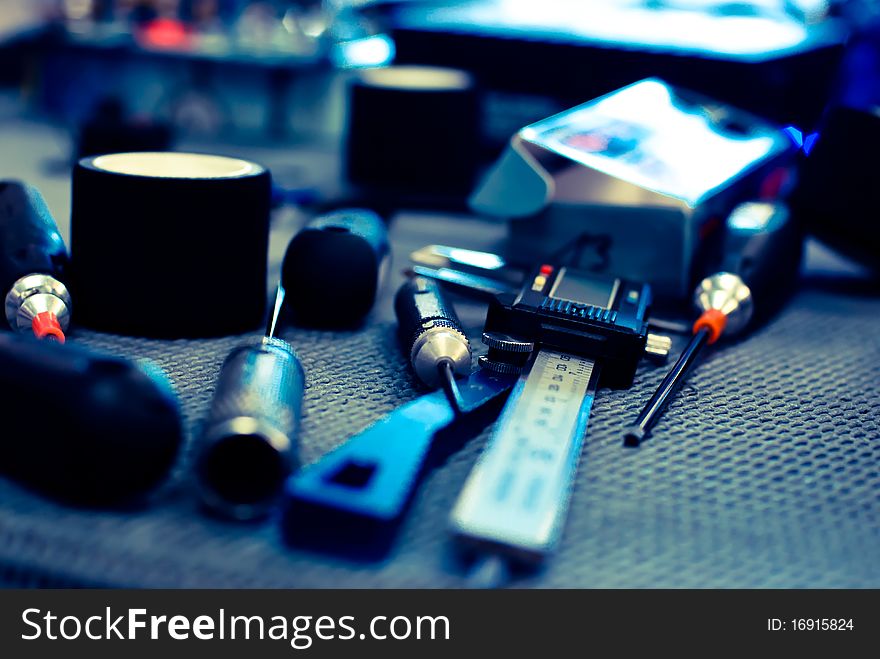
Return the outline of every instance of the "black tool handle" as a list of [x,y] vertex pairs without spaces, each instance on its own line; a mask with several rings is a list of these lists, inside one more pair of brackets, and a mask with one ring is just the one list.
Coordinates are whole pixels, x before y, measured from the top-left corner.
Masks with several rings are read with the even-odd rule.
[[414,343],[426,330],[438,326],[445,326],[464,334],[459,318],[444,292],[436,281],[423,277],[414,277],[403,284],[398,290],[395,296],[394,305],[400,335],[406,350],[411,350]]
[[471,368],[472,353],[468,339],[454,310],[436,281],[421,277],[416,277],[402,284],[395,297],[395,306],[401,342],[416,374],[423,383],[430,387],[442,386],[447,392],[454,407],[458,407],[454,378],[469,375]]
[[786,205],[782,203],[750,202],[737,207],[728,218],[726,223],[718,272],[728,272],[739,275],[751,292],[756,320],[764,319],[774,312],[789,295],[797,279],[802,252],[803,235]]
[[143,368],[130,361],[89,351],[76,345],[61,346],[10,333],[1,333],[0,338],[0,397],[4,410],[0,443],[0,468],[3,474],[56,498],[78,504],[107,505],[122,503],[144,495],[164,479],[174,463],[183,439],[177,400],[166,378],[157,368]]
[[217,512],[238,519],[254,518],[268,512],[279,494],[285,480],[299,465],[297,439],[305,381],[303,368],[292,347],[281,339],[264,337],[239,346],[230,353],[222,366],[208,417],[205,422],[197,455],[196,478],[203,501]]
[[31,274],[46,274],[64,282],[68,258],[67,250],[56,225],[40,193],[34,188],[17,181],[0,181],[0,295],[5,295],[19,278]]
[[281,282],[287,293],[286,304],[293,314],[294,321],[301,324],[335,327],[346,327],[358,324],[372,307],[386,275],[390,261],[390,251],[386,227],[382,219],[372,211],[361,209],[344,209],[312,219],[291,241],[286,251],[282,267]]

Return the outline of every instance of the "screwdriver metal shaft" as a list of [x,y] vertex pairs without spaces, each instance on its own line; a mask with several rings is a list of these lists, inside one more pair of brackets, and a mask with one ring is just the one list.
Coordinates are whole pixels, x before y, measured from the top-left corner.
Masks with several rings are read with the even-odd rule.
[[466,406],[463,400],[455,376],[454,365],[450,359],[445,359],[440,362],[438,366],[441,376],[441,387],[445,394],[453,410],[457,413],[462,413],[466,411]]
[[703,349],[708,343],[710,336],[710,330],[703,328],[695,333],[675,364],[666,376],[657,390],[645,406],[634,424],[626,430],[624,437],[624,445],[633,447],[638,446],[649,433],[674,395],[683,383],[690,371],[696,363]]
[[277,287],[275,301],[272,312],[268,321],[265,334],[266,337],[270,338],[274,337],[277,329],[286,294],[285,288],[280,282]]

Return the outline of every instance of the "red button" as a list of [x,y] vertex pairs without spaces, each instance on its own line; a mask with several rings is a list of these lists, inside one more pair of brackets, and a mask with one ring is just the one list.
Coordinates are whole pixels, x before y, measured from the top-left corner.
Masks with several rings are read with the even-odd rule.
[[545,264],[540,267],[540,273],[545,276],[549,275],[553,272],[554,268],[553,266],[546,264]]

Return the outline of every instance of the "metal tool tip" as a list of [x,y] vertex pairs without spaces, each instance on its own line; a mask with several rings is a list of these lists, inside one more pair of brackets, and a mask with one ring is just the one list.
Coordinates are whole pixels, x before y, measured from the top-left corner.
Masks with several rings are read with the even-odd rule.
[[626,430],[624,434],[624,446],[629,447],[638,447],[646,435],[645,431],[638,425],[633,425]]

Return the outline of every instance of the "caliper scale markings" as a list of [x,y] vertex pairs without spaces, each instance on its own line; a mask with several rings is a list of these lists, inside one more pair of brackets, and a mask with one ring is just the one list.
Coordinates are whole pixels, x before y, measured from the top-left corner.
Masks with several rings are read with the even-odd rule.
[[566,513],[595,390],[598,369],[592,360],[565,353],[544,349],[534,355],[516,386],[485,451],[468,480],[452,514],[452,524],[457,535],[463,539],[492,546],[526,560],[535,561],[552,551],[559,539]]

